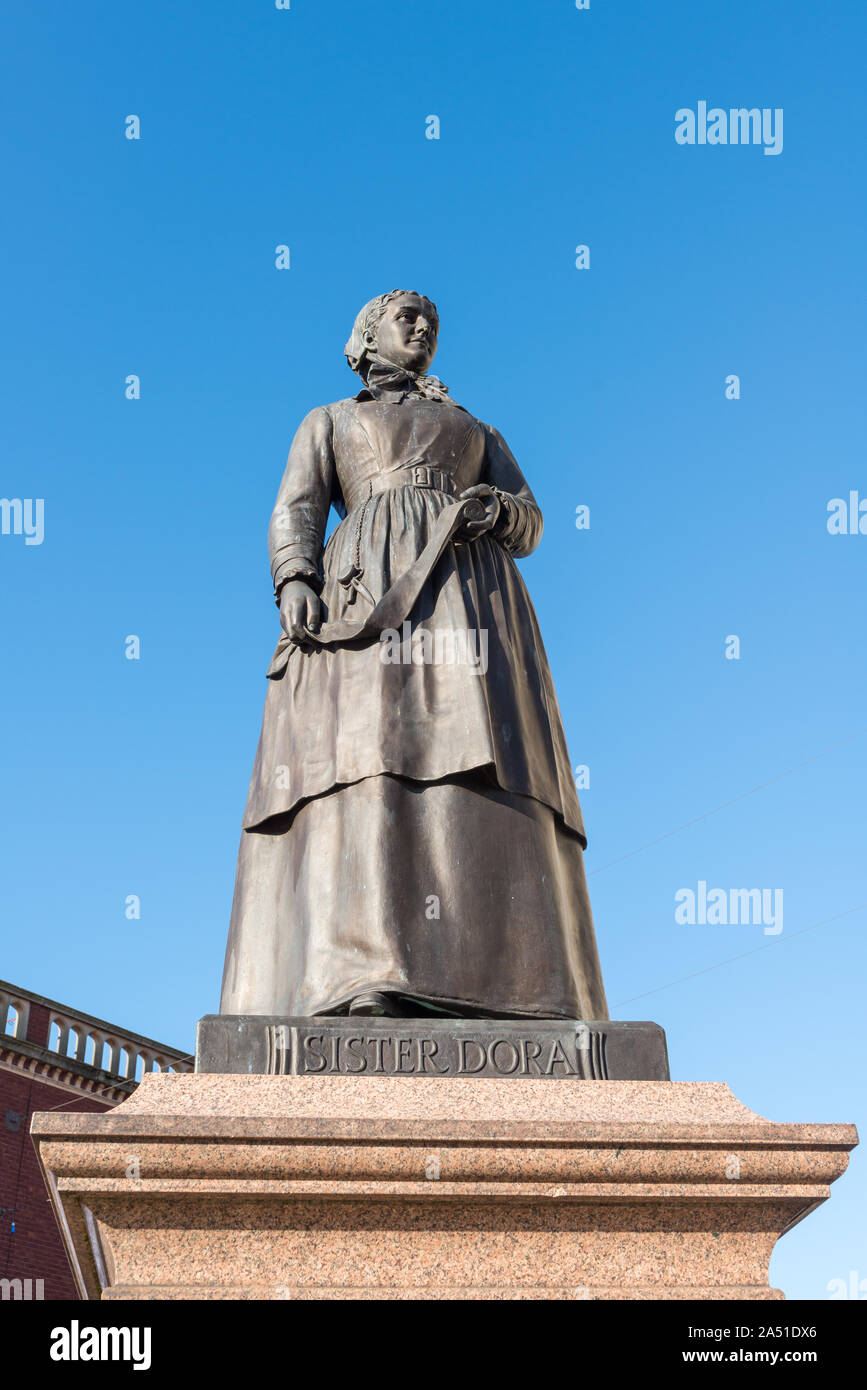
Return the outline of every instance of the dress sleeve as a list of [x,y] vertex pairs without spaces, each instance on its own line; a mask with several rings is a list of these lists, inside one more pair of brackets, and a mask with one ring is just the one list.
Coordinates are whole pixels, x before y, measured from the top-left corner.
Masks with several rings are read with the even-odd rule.
[[332,417],[326,407],[317,407],[304,418],[294,437],[269,528],[268,539],[275,596],[287,580],[300,578],[319,591],[322,586],[322,545],[331,501],[335,470]]
[[493,488],[501,503],[500,513],[493,530],[494,535],[508,552],[519,558],[529,555],[536,549],[542,534],[543,518],[537,503],[515,459],[500,433],[491,426],[485,425],[486,443],[485,468],[482,480]]

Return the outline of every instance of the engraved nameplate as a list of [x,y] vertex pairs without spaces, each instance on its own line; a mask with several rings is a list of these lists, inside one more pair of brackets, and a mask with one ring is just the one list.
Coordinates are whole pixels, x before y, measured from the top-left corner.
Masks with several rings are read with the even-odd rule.
[[211,1015],[199,1021],[196,1066],[197,1072],[260,1074],[522,1078],[601,1080],[669,1080],[664,1031],[652,1022],[412,1019],[329,1017],[309,1019]]

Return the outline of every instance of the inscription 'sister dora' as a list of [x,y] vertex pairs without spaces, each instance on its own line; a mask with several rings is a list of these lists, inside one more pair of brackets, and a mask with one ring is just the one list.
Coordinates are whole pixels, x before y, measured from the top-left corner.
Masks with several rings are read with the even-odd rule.
[[546,1041],[524,1037],[496,1038],[489,1041],[461,1037],[451,1038],[368,1036],[363,1035],[343,1036],[311,1032],[300,1035],[301,1053],[299,1071],[305,1073],[358,1073],[368,1071],[385,1074],[476,1074],[484,1070],[501,1075],[582,1075],[582,1068],[568,1058],[561,1039]]

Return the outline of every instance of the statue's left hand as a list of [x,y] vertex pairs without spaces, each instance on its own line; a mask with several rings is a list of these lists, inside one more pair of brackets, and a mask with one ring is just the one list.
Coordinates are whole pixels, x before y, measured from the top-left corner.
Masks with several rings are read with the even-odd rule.
[[471,540],[482,534],[491,531],[497,521],[500,510],[500,502],[493,489],[488,484],[479,484],[464,490],[460,495],[460,501],[475,497],[481,502],[485,510],[485,516],[478,520],[466,521],[454,539]]

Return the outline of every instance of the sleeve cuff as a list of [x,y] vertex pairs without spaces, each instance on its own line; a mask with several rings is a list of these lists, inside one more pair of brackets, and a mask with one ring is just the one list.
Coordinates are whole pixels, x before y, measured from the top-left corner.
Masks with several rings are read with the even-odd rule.
[[274,571],[273,582],[275,597],[278,603],[280,591],[285,584],[293,580],[302,580],[318,593],[321,591],[323,581],[318,569],[308,562],[287,560]]

